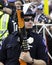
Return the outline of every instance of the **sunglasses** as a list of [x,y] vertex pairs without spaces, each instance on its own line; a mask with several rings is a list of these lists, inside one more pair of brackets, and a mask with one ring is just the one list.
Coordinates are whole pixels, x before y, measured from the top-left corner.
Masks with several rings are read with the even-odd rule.
[[30,20],[33,21],[35,20],[32,18],[24,18],[25,23],[26,22],[29,22]]

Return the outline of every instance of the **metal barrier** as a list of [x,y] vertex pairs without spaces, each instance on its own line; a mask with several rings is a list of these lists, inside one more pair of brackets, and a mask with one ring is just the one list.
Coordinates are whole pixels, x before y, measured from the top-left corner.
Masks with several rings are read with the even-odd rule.
[[52,26],[52,24],[35,24],[36,26],[40,26],[42,27],[38,30],[40,31],[37,31],[38,35],[43,29],[43,33],[45,36],[46,30],[52,39],[52,34],[47,27],[50,26]]

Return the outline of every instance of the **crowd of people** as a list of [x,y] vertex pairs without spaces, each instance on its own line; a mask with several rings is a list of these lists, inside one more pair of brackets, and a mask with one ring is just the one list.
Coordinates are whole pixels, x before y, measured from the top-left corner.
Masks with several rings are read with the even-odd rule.
[[[50,52],[51,56],[52,54],[51,50],[52,44],[51,46],[52,41],[51,43],[52,40],[48,34],[46,34],[47,41],[45,46],[45,44],[44,40],[42,36],[42,32],[40,36],[39,34],[35,32],[36,26],[36,24],[51,24],[52,22],[52,18],[50,16],[46,16],[43,12],[43,10],[44,4],[40,2],[42,1],[40,0],[0,0],[0,65],[21,65],[19,64],[28,65],[50,65],[52,64],[51,60],[52,61],[49,57],[47,53],[48,52]],[[52,33],[52,27],[49,27],[49,28]],[[40,28],[39,25],[38,28]]]

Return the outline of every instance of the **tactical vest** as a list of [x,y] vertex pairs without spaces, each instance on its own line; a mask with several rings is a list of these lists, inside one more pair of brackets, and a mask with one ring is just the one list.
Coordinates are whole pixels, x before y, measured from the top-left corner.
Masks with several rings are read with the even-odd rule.
[[0,12],[0,40],[5,38],[6,36],[7,38],[8,33],[7,28],[9,19],[9,15],[5,13],[5,15],[1,10]]

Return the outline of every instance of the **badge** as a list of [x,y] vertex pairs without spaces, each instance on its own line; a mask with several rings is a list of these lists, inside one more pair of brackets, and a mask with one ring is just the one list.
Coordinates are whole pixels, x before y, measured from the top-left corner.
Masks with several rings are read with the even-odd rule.
[[17,41],[20,42],[20,37],[19,38],[18,36]]
[[28,43],[31,44],[34,42],[34,38],[33,37],[29,37],[27,40]]

